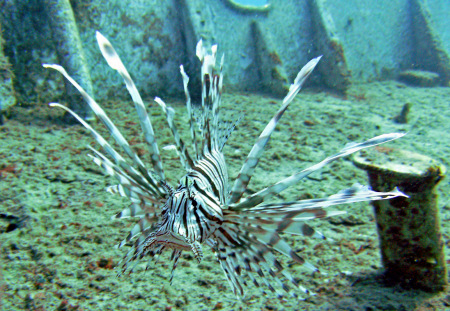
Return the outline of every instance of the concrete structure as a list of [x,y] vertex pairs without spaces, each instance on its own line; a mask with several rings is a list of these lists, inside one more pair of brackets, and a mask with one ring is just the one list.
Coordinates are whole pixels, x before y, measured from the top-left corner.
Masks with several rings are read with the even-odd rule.
[[22,1],[13,0],[0,2],[0,14],[5,42],[4,52],[10,60],[16,79],[14,83],[18,101],[57,100],[63,95],[60,77],[54,72],[49,73],[40,68],[40,63],[57,63],[69,66],[68,71],[80,76],[81,81],[89,90],[91,83],[96,99],[128,98],[120,77],[112,72],[102,58],[95,41],[95,30],[99,30],[115,47],[144,97],[182,95],[182,83],[179,74],[179,65],[184,64],[193,84],[198,83],[198,62],[195,56],[195,44],[201,38],[208,43],[218,43],[220,52],[225,53],[225,84],[227,90],[264,92],[281,97],[300,69],[311,58],[323,54],[323,58],[312,78],[312,83],[344,93],[350,84],[378,80],[395,78],[401,70],[420,69],[439,73],[442,85],[448,85],[450,77],[450,29],[447,18],[450,12],[450,2],[445,0],[392,0],[369,1],[347,0],[293,0],[271,1],[270,6],[261,10],[242,10],[224,0],[112,0],[107,2],[96,0],[69,1],[65,0],[28,1],[25,6]]
[[5,111],[15,104],[16,99],[15,98],[14,90],[12,82],[13,80],[13,75],[11,66],[8,59],[3,52],[3,46],[4,42],[1,36],[1,31],[0,33],[0,126],[2,123],[2,114],[7,112]]
[[426,156],[408,151],[391,149],[374,149],[354,154],[353,163],[358,167],[367,171],[371,188],[377,191],[389,191],[396,187],[409,197],[399,197],[391,200],[377,201],[372,202],[375,214],[385,279],[392,284],[400,284],[407,288],[415,288],[433,292],[444,290],[448,284],[448,280],[444,250],[445,246],[441,231],[438,198],[436,191],[436,185],[445,177],[446,169],[442,164]]

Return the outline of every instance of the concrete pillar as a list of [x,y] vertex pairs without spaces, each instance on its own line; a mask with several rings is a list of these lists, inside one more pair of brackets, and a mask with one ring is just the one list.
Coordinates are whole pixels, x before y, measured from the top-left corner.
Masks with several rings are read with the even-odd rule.
[[[51,24],[53,41],[56,43],[57,48],[56,50],[60,63],[73,78],[92,96],[94,96],[92,84],[77,25],[74,16],[71,5],[69,0],[43,0],[43,1],[50,17],[49,23]],[[94,118],[92,113],[79,93],[68,81],[64,80],[68,104],[70,108],[86,119],[90,119]]]
[[0,30],[0,125],[4,124],[3,123],[3,115],[6,114],[10,107],[12,107],[16,102],[16,100],[13,85],[13,78],[14,76],[11,69],[11,65],[7,58],[4,54],[3,47],[4,41],[3,41],[1,29]]
[[410,198],[402,197],[386,200],[373,202],[376,219],[383,265],[385,269],[385,277],[389,283],[401,285],[408,288],[415,288],[433,292],[443,290],[448,283],[444,250],[444,245],[440,230],[440,224],[436,186],[444,177],[446,170],[443,165],[426,156],[407,151],[381,147],[355,154],[353,161],[356,166],[367,171],[371,187],[377,191],[387,191],[397,187]]

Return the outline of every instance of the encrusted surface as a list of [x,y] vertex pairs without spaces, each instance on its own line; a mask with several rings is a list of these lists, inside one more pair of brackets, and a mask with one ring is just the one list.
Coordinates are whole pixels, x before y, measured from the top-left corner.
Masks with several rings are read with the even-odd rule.
[[446,171],[446,167],[434,160],[430,157],[410,151],[380,146],[370,150],[365,150],[358,153],[353,157],[354,163],[360,168],[371,171],[375,171],[394,174],[396,176],[404,176],[404,178],[416,177],[418,178],[423,177],[444,176]]

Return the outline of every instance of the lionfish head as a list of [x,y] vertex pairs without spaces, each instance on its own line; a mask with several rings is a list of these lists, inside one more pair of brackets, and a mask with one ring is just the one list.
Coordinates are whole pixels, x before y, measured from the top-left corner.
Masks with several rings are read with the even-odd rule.
[[[144,253],[154,250],[162,251],[165,248],[193,251],[195,257],[200,262],[203,256],[201,244],[210,237],[223,220],[223,213],[217,198],[200,188],[195,179],[188,175],[180,180],[179,186],[175,189],[166,184],[165,187],[168,194],[167,199],[162,209],[160,221],[156,225],[154,231],[149,235],[144,243]],[[216,206],[215,210],[210,206]],[[213,204],[209,201],[212,200]]]

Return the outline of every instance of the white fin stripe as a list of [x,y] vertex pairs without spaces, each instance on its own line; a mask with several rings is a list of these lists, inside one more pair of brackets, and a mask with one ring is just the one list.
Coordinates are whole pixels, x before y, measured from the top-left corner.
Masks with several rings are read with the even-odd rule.
[[180,72],[182,76],[183,81],[183,85],[186,98],[186,105],[189,117],[189,125],[192,141],[194,147],[196,158],[194,159],[198,160],[200,155],[200,152],[197,139],[196,138],[196,134],[194,122],[194,116],[192,106],[191,98],[189,93],[188,86],[189,78],[185,72],[182,64],[180,67]]
[[[95,101],[66,71],[62,66],[57,65],[43,64],[44,68],[50,68],[59,72],[77,89],[93,111],[106,126],[113,137],[131,159],[141,172],[156,189],[157,187],[157,181],[153,177],[149,175],[145,166],[137,155],[133,152],[128,143],[120,132],[103,110]],[[64,109],[72,115],[87,128],[91,128],[83,119],[70,109],[58,104],[54,104],[53,106],[57,106]],[[95,135],[95,131],[90,130],[96,138],[101,135]],[[106,144],[100,144],[103,146],[110,146]],[[105,143],[106,140],[102,139]]]
[[289,187],[295,184],[307,176],[328,164],[338,159],[349,155],[362,149],[375,146],[384,143],[397,139],[405,135],[404,133],[391,133],[377,136],[361,143],[351,144],[346,146],[339,152],[310,167],[288,177],[244,199],[240,202],[234,205],[230,206],[231,209],[236,210],[253,207],[261,203],[268,198],[279,193]]
[[98,44],[103,56],[108,63],[109,66],[119,72],[123,79],[135,105],[136,110],[139,118],[141,127],[143,131],[145,139],[148,144],[152,163],[155,170],[161,179],[164,179],[164,172],[158,147],[155,137],[151,122],[142,99],[131,77],[120,59],[120,58],[111,44],[98,30],[96,33],[96,37]]
[[267,125],[252,148],[243,165],[232,189],[231,196],[229,200],[229,205],[239,201],[252,177],[255,169],[263,152],[265,147],[269,140],[278,122],[294,98],[302,88],[302,86],[317,64],[321,57],[318,57],[311,60],[302,68],[294,82],[290,87],[288,95],[284,98],[282,107],[278,110],[274,116]]
[[173,108],[167,106],[161,98],[155,96],[155,100],[162,109],[166,116],[166,119],[170,129],[171,129],[176,144],[177,150],[179,154],[181,163],[186,170],[187,171],[191,169],[194,165],[192,158],[191,158],[187,149],[177,130],[176,126],[174,122],[174,116],[175,112]]

